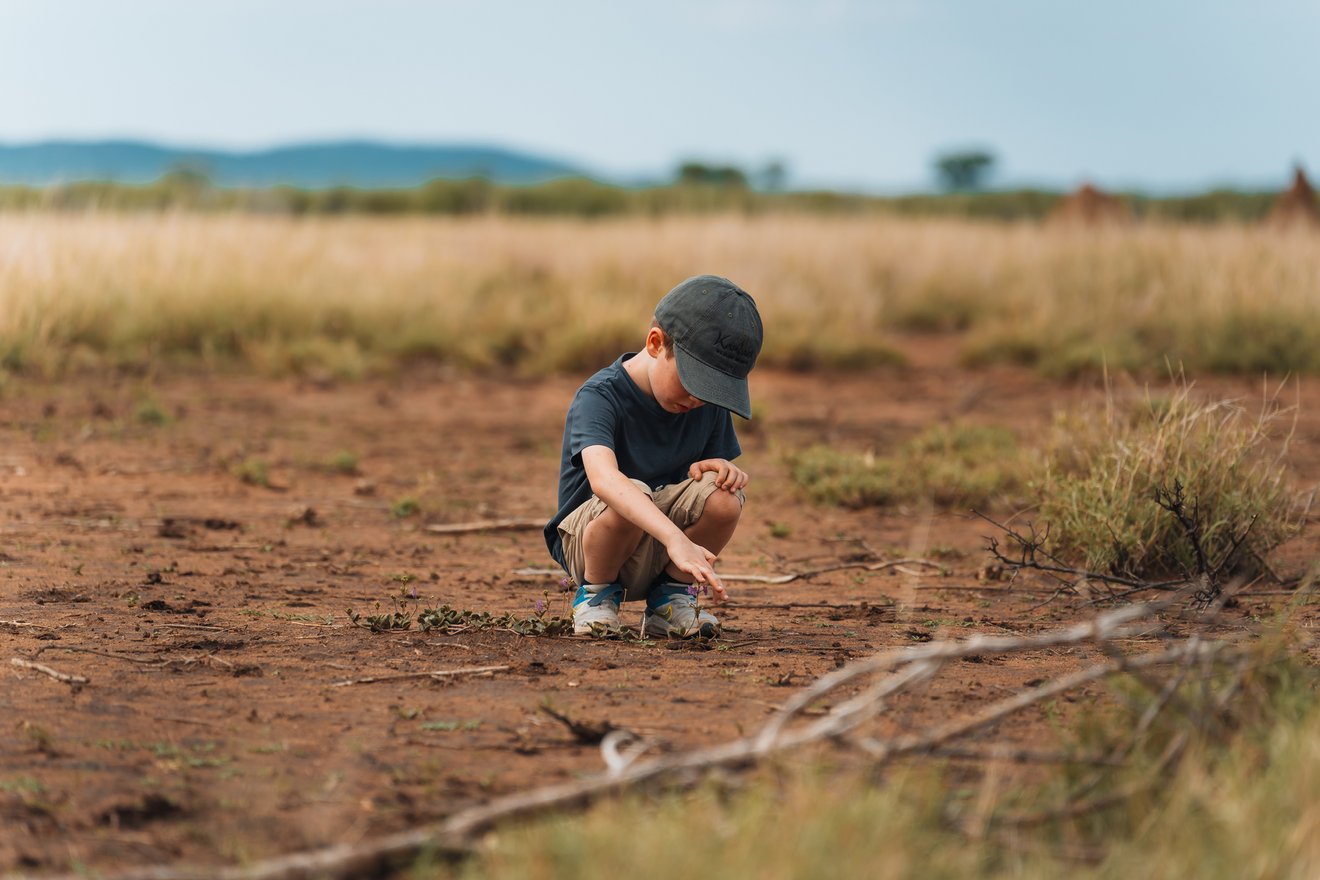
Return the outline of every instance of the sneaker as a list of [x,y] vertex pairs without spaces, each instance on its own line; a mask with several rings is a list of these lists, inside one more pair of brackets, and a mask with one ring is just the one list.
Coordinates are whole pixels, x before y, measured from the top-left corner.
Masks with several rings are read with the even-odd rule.
[[674,582],[662,582],[654,587],[648,595],[643,623],[643,634],[648,636],[682,638],[696,637],[709,639],[718,637],[721,633],[719,621],[714,615],[704,609],[699,609],[696,597],[689,592],[691,585]]
[[619,608],[624,592],[619,582],[600,585],[585,584],[579,587],[573,601],[574,634],[603,635],[617,633],[620,628]]

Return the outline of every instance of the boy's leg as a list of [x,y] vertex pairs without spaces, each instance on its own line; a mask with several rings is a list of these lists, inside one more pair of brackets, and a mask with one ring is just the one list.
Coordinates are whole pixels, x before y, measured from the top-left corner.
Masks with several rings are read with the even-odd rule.
[[[714,486],[715,474],[707,471],[700,480],[689,480],[661,490],[655,496],[656,503],[694,542],[716,553],[722,551],[735,531],[745,500],[743,491],[729,492]],[[650,561],[650,584],[643,624],[644,633],[657,636],[691,636],[714,637],[720,634],[719,621],[688,592],[690,577],[673,567],[663,549],[655,542],[644,542],[642,547],[653,544],[658,552]]]
[[642,530],[626,520],[612,509],[607,508],[587,524],[582,534],[583,563],[583,574],[586,583],[599,584],[619,581],[621,567],[636,550],[644,534]]
[[[713,491],[706,491],[706,484],[713,484],[716,474],[707,470],[697,484],[698,489],[689,501],[681,493],[674,507],[679,507],[685,501],[689,508],[682,514],[689,517],[695,514],[696,520],[684,529],[684,533],[695,543],[718,555],[735,533],[745,501],[745,496],[716,487]],[[667,562],[664,572],[666,576],[677,582],[691,582],[691,576]],[[669,512],[673,520],[675,511],[672,507]]]
[[[644,533],[608,508],[602,500],[593,496],[566,517],[559,527],[568,572],[579,588],[573,600],[575,632],[583,634],[618,630],[619,626],[618,609],[624,595],[625,575],[635,555]],[[645,484],[634,480],[634,484],[651,496],[652,492]]]

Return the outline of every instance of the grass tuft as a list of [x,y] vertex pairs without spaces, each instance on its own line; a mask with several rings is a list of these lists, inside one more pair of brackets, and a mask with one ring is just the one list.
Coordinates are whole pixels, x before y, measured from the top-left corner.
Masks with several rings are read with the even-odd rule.
[[233,473],[241,481],[250,485],[265,487],[270,487],[269,467],[264,460],[254,457],[248,457],[233,468]]
[[1196,571],[1190,543],[1176,519],[1153,502],[1156,488],[1180,482],[1197,507],[1205,548],[1212,561],[1221,560],[1237,535],[1251,528],[1239,566],[1249,566],[1289,535],[1297,523],[1280,452],[1273,444],[1275,431],[1283,414],[1275,399],[1266,399],[1254,414],[1232,401],[1200,399],[1186,382],[1166,397],[1149,395],[1136,401],[1111,401],[1103,411],[1079,411],[1057,417],[1043,476],[1033,488],[1041,499],[1039,518],[1049,524],[1054,550],[1084,561],[1086,568],[1145,577]]
[[862,454],[841,452],[820,445],[791,455],[788,462],[793,480],[814,502],[857,508],[929,501],[938,506],[951,508],[984,507],[1004,502],[1026,488],[1026,463],[1011,432],[999,428],[952,425],[932,427],[902,445],[893,456],[879,457],[872,452]]

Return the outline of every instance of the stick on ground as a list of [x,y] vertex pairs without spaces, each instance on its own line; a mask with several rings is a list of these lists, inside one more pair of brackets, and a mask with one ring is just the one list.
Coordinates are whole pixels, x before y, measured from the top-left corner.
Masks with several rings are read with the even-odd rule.
[[51,667],[18,658],[11,658],[11,665],[16,667],[34,670],[64,683],[74,685],[80,685],[89,683],[88,679],[81,675],[59,672]]
[[368,677],[334,682],[331,686],[335,687],[422,678],[440,679],[468,675],[479,675],[508,670],[509,665],[494,665],[490,666],[468,667],[445,670],[437,670]]
[[544,528],[546,520],[542,519],[502,519],[498,520],[448,524],[429,524],[423,527],[427,533],[455,535],[492,531],[510,531],[540,529]]

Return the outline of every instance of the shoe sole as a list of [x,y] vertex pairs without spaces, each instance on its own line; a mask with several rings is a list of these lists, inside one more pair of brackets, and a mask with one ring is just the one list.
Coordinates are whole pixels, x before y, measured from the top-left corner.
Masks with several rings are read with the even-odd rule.
[[623,628],[621,624],[612,625],[598,621],[590,623],[584,626],[574,625],[574,635],[589,635],[601,637],[616,635],[621,632]]

